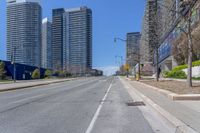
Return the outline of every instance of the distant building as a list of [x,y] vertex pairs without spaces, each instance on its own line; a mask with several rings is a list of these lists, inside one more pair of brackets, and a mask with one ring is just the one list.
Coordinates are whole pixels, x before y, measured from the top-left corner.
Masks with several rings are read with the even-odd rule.
[[7,0],[7,61],[11,61],[15,60],[15,62],[32,66],[35,66],[40,67],[41,63],[40,64],[41,58],[41,33],[42,15],[41,7],[39,1],[40,0]]
[[103,71],[102,70],[92,69],[89,71],[87,71],[86,76],[103,76]]
[[127,37],[126,41],[127,39],[126,50],[127,48],[126,53],[126,64],[129,64],[130,66],[130,68],[132,68],[138,63],[140,54],[139,49],[141,35],[140,32],[134,32],[130,33],[127,33]]
[[52,27],[52,23],[50,21],[49,22],[47,18],[44,18],[42,22],[42,44],[41,48],[42,52],[41,61],[42,67],[45,68],[52,69],[52,41],[51,37],[52,39],[52,33],[51,35],[52,29],[51,31]]
[[65,10],[65,12],[63,15],[63,69],[72,72],[72,73],[85,74],[87,70],[92,69],[92,13],[91,9],[90,9],[86,7],[81,7],[79,8],[69,9]]
[[63,66],[63,15],[65,11],[63,8],[58,8],[60,9],[53,9],[52,14],[52,59],[53,69],[62,70]]

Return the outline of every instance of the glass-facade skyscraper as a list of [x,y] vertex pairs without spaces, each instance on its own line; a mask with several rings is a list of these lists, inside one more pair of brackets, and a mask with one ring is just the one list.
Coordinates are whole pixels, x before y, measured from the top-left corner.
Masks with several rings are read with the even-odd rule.
[[53,9],[52,14],[52,61],[53,69],[60,70],[64,69],[63,68],[63,53],[62,55],[63,51],[63,13],[66,11],[62,8],[57,8],[59,9]]
[[52,23],[46,18],[44,18],[42,22],[42,39],[41,54],[41,64],[43,68],[53,69],[52,68],[52,38],[51,40],[52,36]]
[[63,15],[63,69],[69,71],[73,73],[76,73],[83,74],[92,68],[92,13],[91,9],[90,9],[86,7],[81,7],[79,8],[69,9],[65,10],[65,12]]
[[28,65],[41,67],[41,32],[42,16],[41,7],[39,1],[40,0],[7,0],[7,52],[7,60],[12,62],[15,58],[15,62]]
[[83,74],[92,69],[92,10],[86,7],[78,7],[80,8],[65,9],[63,8],[53,9],[52,36],[52,53],[53,69],[67,71],[74,74]]

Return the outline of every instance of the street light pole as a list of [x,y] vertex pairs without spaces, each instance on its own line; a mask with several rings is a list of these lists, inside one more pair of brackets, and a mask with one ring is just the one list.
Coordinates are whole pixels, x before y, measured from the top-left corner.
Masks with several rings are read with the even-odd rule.
[[[141,74],[140,69],[140,63],[141,65],[140,60],[140,53],[137,54],[138,58],[137,61],[139,66],[138,67],[138,79],[139,81],[141,76],[139,75]],[[118,40],[122,41],[127,43],[127,40],[119,38],[114,38],[114,42],[116,42]],[[138,50],[139,52],[139,49]],[[136,53],[135,52],[135,54],[136,54]]]
[[125,60],[123,57],[123,56],[116,55],[115,58],[119,58],[120,59],[119,64],[119,71],[122,66],[123,68],[123,63]]
[[15,84],[16,82],[16,65],[15,60],[16,52],[16,48],[15,46],[13,52],[12,56],[13,60],[12,58],[13,62],[13,80]]
[[159,46],[158,42],[159,44],[158,39],[158,12],[157,14],[158,10],[158,0],[155,0],[155,14],[154,19],[155,23],[153,24],[155,24],[154,31],[156,32],[155,35],[155,43],[156,57],[156,81],[159,81],[159,74],[160,76],[159,67],[159,55],[158,48],[159,50]]

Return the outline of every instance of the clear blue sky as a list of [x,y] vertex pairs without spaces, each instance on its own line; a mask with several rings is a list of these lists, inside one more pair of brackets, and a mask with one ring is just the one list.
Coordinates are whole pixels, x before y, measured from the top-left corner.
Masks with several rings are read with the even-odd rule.
[[[127,32],[134,32],[141,31],[142,22],[142,18],[144,13],[145,0],[40,0],[42,1],[43,17],[47,17],[51,19],[51,12],[53,8],[71,8],[83,6],[86,6],[92,9],[93,13],[93,67],[100,67],[103,69],[114,69],[114,68],[119,60],[114,57],[118,55],[125,57],[125,43],[119,41],[116,43],[114,43],[114,37],[125,38]],[[6,4],[5,0],[0,0],[0,59],[6,60]]]

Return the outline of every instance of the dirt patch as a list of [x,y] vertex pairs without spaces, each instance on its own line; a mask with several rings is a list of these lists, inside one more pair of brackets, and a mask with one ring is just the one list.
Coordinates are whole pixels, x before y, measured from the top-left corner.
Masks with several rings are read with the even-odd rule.
[[193,83],[193,87],[189,88],[187,87],[186,82],[176,81],[160,81],[158,82],[151,80],[147,81],[140,81],[143,83],[156,87],[167,90],[171,91],[178,94],[200,94],[200,83]]

